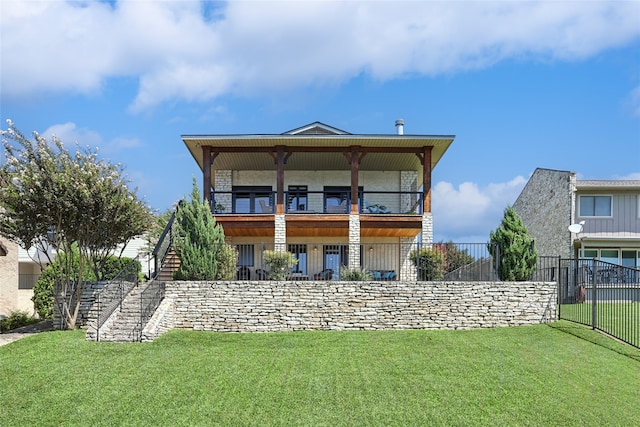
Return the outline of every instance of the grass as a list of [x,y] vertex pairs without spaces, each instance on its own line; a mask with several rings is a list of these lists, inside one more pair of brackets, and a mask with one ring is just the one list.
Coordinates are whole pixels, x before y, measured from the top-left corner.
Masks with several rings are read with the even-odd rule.
[[[637,347],[640,347],[640,302],[598,302],[596,305],[596,320],[597,328]],[[561,318],[581,323],[587,325],[591,325],[592,321],[592,306],[591,302],[574,304],[564,304],[560,305],[560,312]]]
[[231,334],[183,331],[172,331],[150,344],[126,344],[85,342],[83,331],[41,333],[0,347],[0,425],[117,425],[140,426],[261,425],[347,426],[358,425],[437,425],[582,426],[635,425],[640,417],[640,351],[568,321],[547,325],[467,331],[380,331],[344,332],[328,331],[254,334]]

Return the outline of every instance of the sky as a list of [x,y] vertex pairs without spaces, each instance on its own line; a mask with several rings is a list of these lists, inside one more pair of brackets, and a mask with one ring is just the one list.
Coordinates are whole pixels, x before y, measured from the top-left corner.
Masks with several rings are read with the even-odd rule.
[[432,206],[435,241],[486,242],[502,220],[504,209],[513,204],[536,167],[574,171],[579,179],[640,179],[640,1],[295,1],[241,1],[225,2],[128,0],[124,1],[1,0],[0,11],[0,128],[5,129],[8,118],[25,134],[57,135],[70,149],[76,144],[97,148],[102,157],[123,165],[132,187],[155,211],[165,211],[190,193],[194,176],[200,182],[201,172],[179,137],[186,134],[277,134],[317,121],[356,134],[395,133],[395,119],[405,119],[404,134],[457,136],[432,173]]

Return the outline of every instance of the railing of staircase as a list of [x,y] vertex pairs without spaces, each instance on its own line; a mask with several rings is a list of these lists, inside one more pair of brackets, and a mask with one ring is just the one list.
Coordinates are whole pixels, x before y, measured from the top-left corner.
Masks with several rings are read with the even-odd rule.
[[113,313],[122,306],[122,302],[132,289],[138,285],[139,260],[137,255],[131,262],[127,263],[119,273],[111,280],[107,284],[99,293],[96,299],[96,303],[98,311],[96,329],[96,341],[99,341],[100,335],[100,329]]
[[140,307],[140,314],[139,323],[133,328],[133,340],[138,342],[142,341],[142,331],[157,309],[165,294],[165,283],[153,279],[141,294]]
[[175,212],[174,212],[167,224],[156,245],[152,253],[154,260],[154,272],[152,277],[157,277],[164,262],[173,244],[173,226],[175,219]]

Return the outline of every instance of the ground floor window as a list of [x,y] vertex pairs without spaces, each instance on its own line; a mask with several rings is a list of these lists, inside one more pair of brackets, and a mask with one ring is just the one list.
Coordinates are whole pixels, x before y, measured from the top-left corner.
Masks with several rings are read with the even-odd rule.
[[254,244],[240,244],[236,246],[238,253],[238,266],[254,267]]

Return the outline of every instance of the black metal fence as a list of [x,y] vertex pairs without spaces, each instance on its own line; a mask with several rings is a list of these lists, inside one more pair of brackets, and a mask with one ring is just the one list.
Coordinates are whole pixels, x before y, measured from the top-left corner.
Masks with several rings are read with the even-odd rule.
[[560,274],[558,282],[559,288],[559,318],[590,326],[636,347],[640,347],[640,269],[592,259],[558,259],[558,265]]

